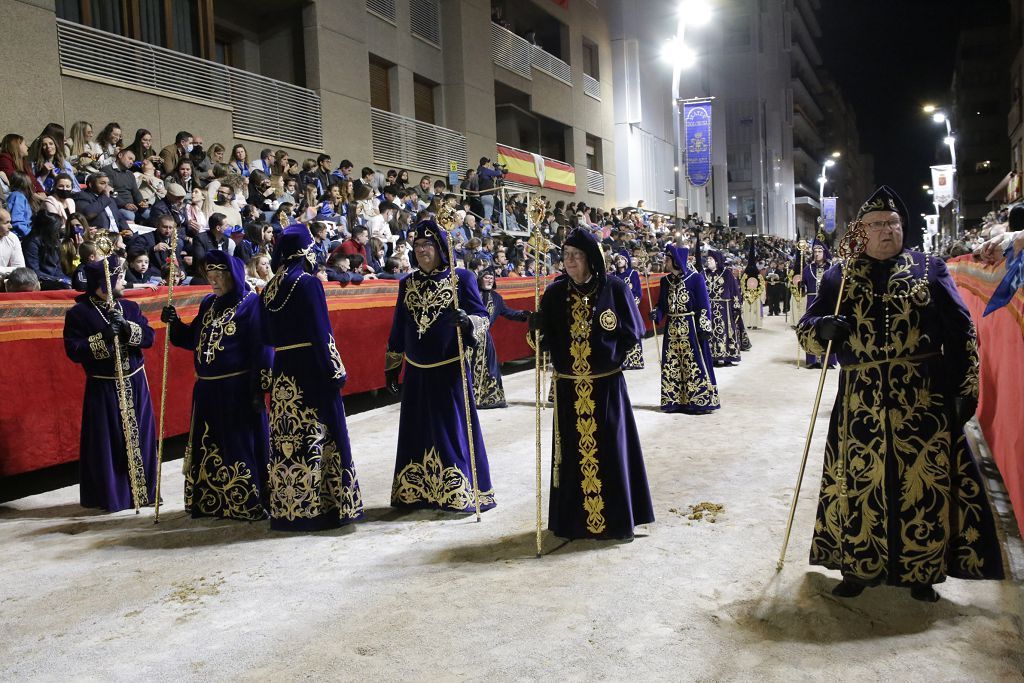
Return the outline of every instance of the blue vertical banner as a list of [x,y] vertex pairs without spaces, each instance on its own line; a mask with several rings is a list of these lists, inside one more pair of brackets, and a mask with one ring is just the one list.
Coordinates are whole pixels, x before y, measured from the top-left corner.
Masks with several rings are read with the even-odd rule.
[[837,197],[824,197],[822,201],[822,210],[824,230],[828,234],[834,233],[836,227],[836,209]]
[[709,101],[685,102],[683,113],[686,166],[686,173],[688,180],[692,185],[700,187],[705,185],[712,179],[712,103]]

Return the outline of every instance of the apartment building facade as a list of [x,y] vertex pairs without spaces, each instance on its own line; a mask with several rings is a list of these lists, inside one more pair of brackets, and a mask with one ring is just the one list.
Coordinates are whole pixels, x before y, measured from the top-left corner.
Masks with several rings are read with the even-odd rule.
[[8,97],[0,117],[0,127],[32,139],[48,120],[69,126],[78,119],[92,122],[97,129],[116,120],[129,138],[137,128],[149,128],[160,147],[171,142],[178,129],[202,134],[207,144],[242,142],[254,155],[261,147],[282,148],[301,160],[326,150],[334,159],[444,178],[453,166],[461,176],[482,157],[524,159],[514,186],[535,190],[553,199],[582,200],[597,206],[610,206],[615,186],[612,114],[611,58],[607,23],[594,2],[455,0],[6,0],[0,4],[0,22],[16,28],[3,48],[10,67],[0,78]]

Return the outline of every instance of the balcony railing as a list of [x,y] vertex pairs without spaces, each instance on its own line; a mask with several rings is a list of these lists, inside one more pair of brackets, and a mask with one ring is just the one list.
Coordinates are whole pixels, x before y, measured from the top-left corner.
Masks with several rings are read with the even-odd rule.
[[601,86],[600,81],[587,74],[583,74],[583,89],[585,94],[599,101],[601,100]]
[[496,23],[491,23],[491,49],[494,63],[528,79],[532,79],[532,72],[531,68],[535,68],[571,86],[572,82],[571,68],[569,64],[542,49]]
[[450,161],[455,161],[461,169],[467,168],[468,155],[465,135],[456,131],[371,107],[371,125],[373,160],[380,165],[390,166],[439,175],[448,174]]
[[587,189],[590,193],[605,195],[605,183],[604,174],[599,171],[591,169],[586,169],[586,183]]
[[233,132],[237,136],[319,151],[324,147],[320,98],[315,91],[150,44],[58,19],[57,23],[60,65],[63,74],[126,86],[231,111]]

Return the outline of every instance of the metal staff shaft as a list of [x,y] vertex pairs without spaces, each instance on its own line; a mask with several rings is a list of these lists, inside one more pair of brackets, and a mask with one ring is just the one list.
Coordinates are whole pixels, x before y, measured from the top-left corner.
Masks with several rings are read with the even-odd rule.
[[[650,267],[648,264],[645,275],[647,294],[649,305],[649,312],[654,311],[654,307],[653,302],[650,285]],[[657,326],[652,320],[652,326],[659,363],[661,362],[661,348],[658,342],[658,333]]]
[[[831,353],[833,342],[829,339],[823,360],[815,399],[805,441],[798,477],[795,484],[793,497],[783,543],[776,569],[777,573],[783,567],[796,509],[816,422],[826,377],[829,367],[829,357]],[[834,315],[838,316],[846,282],[846,274],[844,270],[837,298]]]
[[[541,397],[543,373],[542,355],[539,329],[534,330],[535,378],[535,437],[536,473],[535,477],[536,499],[536,557],[540,558],[542,554],[542,450],[541,423]],[[540,316],[540,269],[535,267],[535,315]],[[539,227],[535,225],[534,232],[540,244],[540,234]],[[556,414],[553,419],[559,419]]]
[[[464,408],[470,459],[476,521],[479,522],[481,518],[480,503],[480,496],[477,475],[474,436],[472,427],[471,408],[468,379],[465,364],[465,349],[462,334],[461,325],[456,325],[456,331],[457,345],[458,349]],[[452,288],[454,309],[459,309],[458,290],[458,277],[456,273],[454,251],[454,245],[449,231],[449,260],[450,282]],[[480,354],[486,351],[480,349]]]
[[[165,432],[164,430],[166,406],[168,371],[169,367],[169,340],[171,329],[170,322],[165,328],[163,351],[161,394],[158,434],[158,445],[156,465],[156,487],[155,516],[154,523],[159,523],[160,516],[162,459]],[[167,306],[171,306],[173,302],[173,294],[177,273],[176,255],[177,235],[177,225],[172,228],[171,236],[172,254],[169,262]]]
[[[133,433],[131,425],[137,421],[131,418],[133,407],[128,401],[126,380],[122,363],[122,352],[119,338],[116,334],[113,341],[115,368],[115,382],[128,465],[129,481],[134,509],[137,515],[141,505],[145,503],[146,495],[145,475],[143,470],[137,432]],[[114,285],[111,281],[111,275],[107,255],[103,255],[103,261],[105,282],[107,286],[107,302],[111,314],[114,309]]]

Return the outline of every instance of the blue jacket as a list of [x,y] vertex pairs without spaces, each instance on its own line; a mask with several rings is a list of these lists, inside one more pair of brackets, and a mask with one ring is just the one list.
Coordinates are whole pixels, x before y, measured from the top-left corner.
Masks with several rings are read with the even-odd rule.
[[18,234],[19,238],[24,239],[28,234],[30,230],[32,214],[31,208],[27,197],[19,191],[11,191],[8,196],[7,201],[7,208],[11,215],[11,220],[14,231]]

